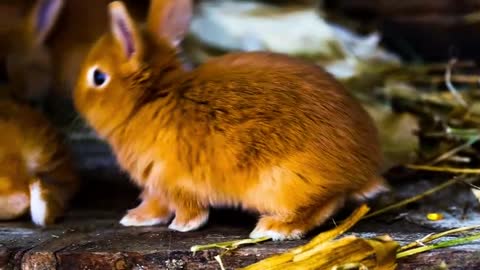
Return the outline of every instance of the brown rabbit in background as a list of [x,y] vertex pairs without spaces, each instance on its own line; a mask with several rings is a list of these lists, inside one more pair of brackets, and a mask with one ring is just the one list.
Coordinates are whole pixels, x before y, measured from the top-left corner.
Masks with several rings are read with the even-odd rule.
[[0,36],[1,57],[5,66],[10,88],[14,97],[24,100],[36,100],[43,97],[51,85],[51,80],[52,66],[49,52],[45,45],[45,41],[48,35],[51,31],[62,7],[63,1],[58,0],[54,1],[39,1],[33,6],[25,1],[20,1],[17,5],[17,9],[22,8],[26,14],[21,18],[17,18],[15,22],[7,28],[2,29]]
[[27,106],[19,104],[3,97],[0,102],[0,220],[7,220],[14,219],[23,215],[30,209],[32,221],[38,225],[43,226],[53,223],[57,217],[61,216],[79,185],[79,181],[75,174],[68,149],[57,132],[41,114]]
[[93,127],[112,147],[120,164],[143,190],[141,195],[142,203],[136,208],[129,211],[121,221],[123,225],[136,226],[168,223],[176,215],[168,228],[179,231],[190,231],[198,228],[207,222],[210,207],[239,207],[262,214],[250,237],[268,236],[276,240],[300,238],[313,228],[323,223],[350,199],[365,200],[386,189],[380,170],[382,157],[377,131],[370,117],[357,101],[331,76],[315,65],[283,55],[263,52],[229,54],[210,61],[192,70],[184,69],[177,56],[178,45],[187,32],[192,14],[192,0],[152,0],[146,27],[139,27],[131,18],[122,2],[113,2],[109,7],[111,29],[95,44],[84,63],[74,94],[74,102],[79,111]]
[[[0,35],[0,47],[5,58],[9,82],[16,98],[25,101],[41,101],[49,95],[62,99],[69,100],[82,62],[91,45],[103,33],[108,30],[108,18],[107,7],[111,0],[30,0],[30,5],[22,21]],[[148,6],[148,0],[132,0],[128,1],[138,18],[143,18]]]

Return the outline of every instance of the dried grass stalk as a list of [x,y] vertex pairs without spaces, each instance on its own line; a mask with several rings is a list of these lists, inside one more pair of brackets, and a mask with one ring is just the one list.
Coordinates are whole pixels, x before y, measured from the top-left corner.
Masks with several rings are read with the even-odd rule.
[[360,220],[367,213],[369,209],[366,205],[363,205],[347,219],[334,229],[324,232],[315,237],[308,243],[285,253],[268,258],[242,269],[245,270],[255,270],[259,269],[266,270],[309,269],[345,269],[346,265],[355,265],[370,269],[395,269],[396,265],[395,261],[396,251],[399,245],[389,237],[385,236],[373,239],[364,239],[353,236],[349,236],[336,240],[333,239],[344,233]]

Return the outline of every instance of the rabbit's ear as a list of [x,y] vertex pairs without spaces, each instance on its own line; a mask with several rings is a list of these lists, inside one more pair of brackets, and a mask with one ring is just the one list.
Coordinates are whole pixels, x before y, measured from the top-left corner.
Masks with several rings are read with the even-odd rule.
[[193,11],[193,5],[192,0],[151,0],[147,23],[148,27],[148,30],[151,34],[167,41],[174,47],[178,46],[184,38],[187,33],[188,33]]
[[142,50],[141,42],[138,30],[134,22],[131,18],[125,6],[122,2],[118,1],[114,1],[109,4],[110,23],[111,33],[114,38],[115,42],[119,45],[122,50],[122,53],[127,61],[138,61],[140,58]]
[[38,0],[31,11],[29,15],[27,25],[31,39],[34,45],[38,45],[43,44],[56,23],[64,4],[64,0]]

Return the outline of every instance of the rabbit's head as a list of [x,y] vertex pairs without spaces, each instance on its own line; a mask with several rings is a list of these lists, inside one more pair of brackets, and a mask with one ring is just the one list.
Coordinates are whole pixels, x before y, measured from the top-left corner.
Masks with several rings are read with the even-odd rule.
[[63,6],[63,0],[37,0],[22,23],[13,29],[6,37],[2,38],[5,49],[4,55],[5,68],[9,85],[14,89],[13,96],[20,99],[29,101],[41,99],[51,87],[52,77],[52,65],[50,56],[46,45],[46,41],[53,28]]
[[133,21],[123,3],[118,1],[113,2],[109,5],[110,25],[109,31],[100,38],[91,49],[81,69],[74,93],[74,99],[76,107],[94,127],[102,133],[109,133],[126,120],[135,109],[149,85],[166,83],[170,78],[182,71],[182,66],[178,57],[177,47],[187,33],[192,13],[192,5],[191,0],[152,0],[146,24],[142,27]]

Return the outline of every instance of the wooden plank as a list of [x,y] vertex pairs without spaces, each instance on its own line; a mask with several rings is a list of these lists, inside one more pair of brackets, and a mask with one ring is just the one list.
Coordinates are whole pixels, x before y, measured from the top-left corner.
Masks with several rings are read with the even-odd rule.
[[[246,238],[255,223],[249,216],[234,211],[214,213],[210,225],[200,231],[185,233],[173,232],[162,226],[135,228],[128,228],[120,226],[115,218],[96,220],[103,214],[99,212],[78,212],[79,216],[90,216],[86,219],[80,220],[70,217],[76,221],[65,220],[65,225],[58,225],[48,229],[34,228],[26,223],[16,223],[2,224],[0,230],[0,242],[3,246],[0,250],[0,269],[153,269],[219,269],[214,257],[219,251],[205,251],[192,254],[189,249],[192,245]],[[421,254],[401,261],[398,269],[431,269],[444,261],[451,269],[480,269],[480,244],[474,244]],[[245,266],[271,255],[283,252],[295,246],[304,244],[306,240],[299,241],[270,242],[244,247],[223,256],[223,260],[228,269]],[[419,226],[400,222],[392,225],[363,221],[352,232],[365,237],[371,237],[391,231],[398,231],[388,234],[401,243],[411,242],[426,235],[426,230]],[[401,232],[399,228],[409,226],[410,232]],[[366,233],[365,228],[371,228]],[[246,220],[243,224],[240,220]]]

